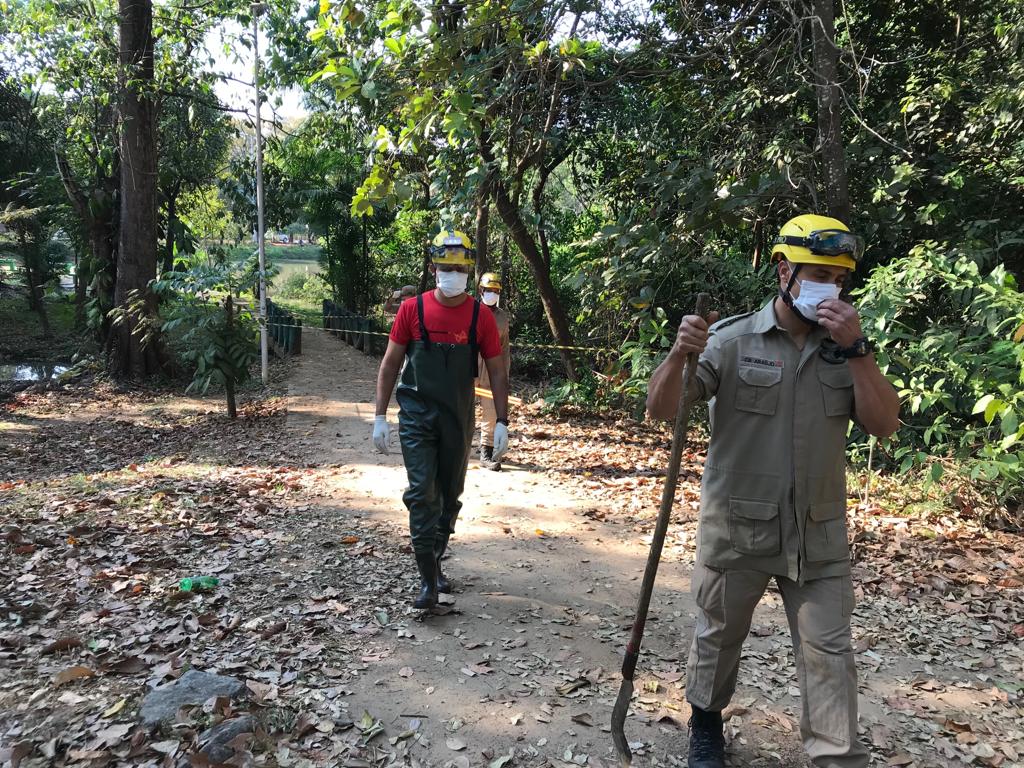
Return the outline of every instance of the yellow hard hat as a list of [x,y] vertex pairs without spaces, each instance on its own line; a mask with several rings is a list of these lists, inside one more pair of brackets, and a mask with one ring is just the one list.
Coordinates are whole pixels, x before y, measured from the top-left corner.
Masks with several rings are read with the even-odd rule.
[[434,237],[429,250],[431,260],[436,264],[471,266],[475,265],[475,252],[472,248],[470,239],[465,233],[452,229],[443,229]]
[[480,289],[487,289],[500,292],[502,289],[502,284],[498,275],[492,272],[487,272],[480,277],[479,284]]
[[813,264],[844,267],[853,271],[864,252],[864,243],[862,238],[851,233],[847,226],[835,218],[813,214],[803,214],[791,219],[783,225],[773,246],[772,257],[785,259],[794,264]]

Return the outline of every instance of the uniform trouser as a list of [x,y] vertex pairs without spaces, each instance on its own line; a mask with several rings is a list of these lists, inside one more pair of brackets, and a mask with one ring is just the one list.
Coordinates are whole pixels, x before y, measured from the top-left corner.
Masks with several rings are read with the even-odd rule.
[[484,388],[482,384],[482,393],[480,398],[482,413],[480,428],[480,446],[493,446],[493,437],[496,424],[497,414],[492,393],[490,389]]
[[[850,617],[855,603],[850,576],[818,579],[802,583],[775,576],[789,621],[803,706],[800,729],[804,747],[816,768],[861,768],[869,764],[869,753],[857,738],[857,691],[855,663],[851,645]],[[739,570],[720,570],[698,565],[693,574],[693,593],[698,606],[698,616],[688,661],[686,697],[691,704],[706,710],[719,711],[725,708],[735,691],[742,646],[750,628],[753,612],[772,577],[767,573]]]
[[468,460],[469,444],[466,431],[454,415],[440,409],[430,409],[420,413],[401,411],[399,417],[399,434],[409,487],[403,495],[403,500],[409,512],[410,533],[414,552],[423,553],[436,551],[453,531],[461,506],[460,498],[464,488]]

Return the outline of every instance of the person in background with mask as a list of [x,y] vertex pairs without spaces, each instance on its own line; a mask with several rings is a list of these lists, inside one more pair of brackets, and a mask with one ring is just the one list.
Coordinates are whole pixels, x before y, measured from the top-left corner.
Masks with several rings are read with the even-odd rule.
[[384,305],[383,310],[386,315],[396,315],[399,308],[402,302],[409,298],[417,295],[417,288],[413,285],[405,285],[398,290],[392,291]]
[[[493,471],[501,471],[500,459],[494,459],[494,435],[497,424],[497,412],[488,374],[486,367],[481,367],[479,383],[481,391],[481,404],[482,416],[480,432],[480,461],[483,466]],[[478,286],[480,294],[480,300],[493,313],[497,326],[502,348],[502,364],[508,381],[511,361],[509,340],[510,322],[508,312],[499,306],[502,284],[496,273],[488,272],[481,276]]]
[[451,585],[440,572],[440,563],[459,514],[474,426],[475,382],[481,357],[488,373],[498,416],[494,436],[494,455],[499,458],[508,447],[507,384],[499,335],[493,314],[466,293],[469,272],[474,265],[474,254],[467,235],[451,229],[441,230],[428,248],[436,289],[403,301],[393,323],[387,348],[378,372],[373,443],[379,452],[388,453],[389,431],[386,414],[400,368],[402,376],[395,395],[399,405],[399,435],[409,486],[402,497],[409,512],[410,533],[421,585],[413,607],[426,610],[436,605],[438,592],[451,592]]
[[758,311],[717,322],[717,314],[683,317],[674,346],[649,383],[647,406],[652,418],[672,419],[681,390],[684,362],[688,352],[700,353],[693,396],[709,400],[712,429],[703,476],[696,560],[691,584],[698,612],[688,663],[686,696],[691,705],[689,768],[725,768],[722,712],[734,693],[742,646],[748,633],[754,608],[774,577],[786,609],[794,648],[802,701],[801,737],[813,764],[819,768],[860,768],[869,764],[869,753],[858,738],[856,674],[849,623],[854,604],[846,520],[845,452],[848,424],[853,417],[867,433],[882,437],[895,433],[899,423],[899,397],[877,366],[855,308],[838,296],[863,253],[863,241],[837,219],[803,214],[784,224],[773,248],[779,294]]

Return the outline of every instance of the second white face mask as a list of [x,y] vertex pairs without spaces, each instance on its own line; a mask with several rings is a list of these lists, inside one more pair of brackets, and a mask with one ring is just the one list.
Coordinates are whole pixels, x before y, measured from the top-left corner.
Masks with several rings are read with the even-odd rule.
[[840,287],[832,283],[821,283],[805,280],[799,281],[800,289],[799,295],[793,299],[794,305],[801,315],[810,320],[817,320],[817,306],[823,301],[829,299],[838,299],[840,292]]
[[438,288],[445,297],[454,298],[465,292],[468,281],[468,273],[453,271],[436,271],[436,283]]
[[481,297],[481,301],[486,305],[491,306],[497,306],[500,298],[498,293],[491,291],[484,291]]

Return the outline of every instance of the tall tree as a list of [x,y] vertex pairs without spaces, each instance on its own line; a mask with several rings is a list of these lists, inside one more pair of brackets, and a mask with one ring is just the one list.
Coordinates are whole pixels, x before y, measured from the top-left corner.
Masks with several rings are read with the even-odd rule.
[[842,135],[842,106],[840,88],[838,84],[838,50],[835,44],[834,9],[832,0],[814,0],[811,4],[811,24],[813,44],[814,80],[817,103],[817,124],[818,128],[817,149],[820,153],[825,196],[829,214],[849,225],[851,220],[851,209],[844,143]]
[[163,214],[164,244],[161,272],[172,271],[175,248],[190,238],[180,219],[180,198],[185,194],[196,191],[216,181],[222,169],[233,128],[223,112],[208,104],[202,94],[195,94],[192,99],[187,94],[170,96],[163,101],[158,124],[159,150],[159,195]]
[[[17,72],[24,92],[35,91],[45,84],[35,104],[52,157],[56,157],[56,170],[72,213],[64,226],[88,246],[89,253],[79,256],[76,274],[76,309],[80,325],[87,321],[106,339],[109,326],[108,311],[113,307],[117,237],[117,194],[120,181],[119,156],[116,119],[117,45],[113,32],[116,22],[116,7],[111,3],[77,3],[57,5],[43,0],[27,0],[9,8],[0,25],[1,45],[16,53]],[[87,292],[93,297],[87,304]]]
[[[548,183],[586,129],[586,111],[606,86],[608,73],[594,66],[606,53],[598,39],[608,30],[603,17],[564,5],[528,0],[509,7],[479,0],[459,4],[435,3],[430,12],[407,0],[393,0],[379,10],[379,20],[358,10],[349,2],[328,2],[312,37],[326,42],[327,62],[319,75],[335,87],[338,98],[355,100],[374,128],[373,167],[353,201],[356,213],[371,213],[375,204],[411,198],[411,164],[402,159],[413,155],[428,165],[447,221],[468,224],[478,214],[478,203],[493,203],[496,213],[530,269],[552,337],[567,348],[574,344],[573,332],[551,273],[551,252],[547,238],[545,216]],[[563,349],[562,360],[568,378],[576,377],[573,357]]]
[[119,0],[120,82],[119,106],[121,129],[121,196],[117,280],[114,299],[121,319],[111,339],[110,369],[119,374],[143,377],[155,373],[161,369],[159,348],[156,343],[144,344],[145,332],[155,316],[156,300],[149,287],[157,272],[157,148],[155,130],[153,7],[152,0]]
[[46,189],[46,180],[53,176],[53,158],[47,150],[44,134],[32,103],[22,95],[16,82],[0,69],[0,224],[16,237],[17,249],[26,283],[29,309],[38,314],[44,334],[50,336],[50,325],[43,297],[45,283],[55,277],[47,256],[47,250],[54,219],[54,201],[60,193]]

